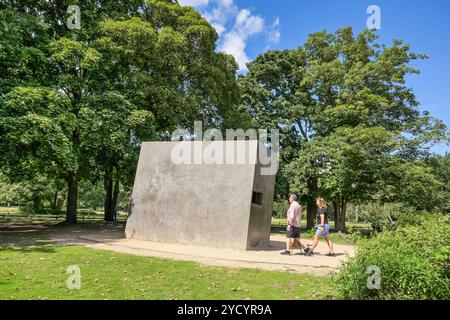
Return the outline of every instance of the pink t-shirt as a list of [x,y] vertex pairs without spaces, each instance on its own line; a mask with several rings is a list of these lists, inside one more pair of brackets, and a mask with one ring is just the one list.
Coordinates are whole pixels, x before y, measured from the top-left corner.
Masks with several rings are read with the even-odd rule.
[[296,227],[300,227],[301,216],[302,212],[302,208],[297,201],[293,201],[290,206],[287,213],[287,217],[290,224]]

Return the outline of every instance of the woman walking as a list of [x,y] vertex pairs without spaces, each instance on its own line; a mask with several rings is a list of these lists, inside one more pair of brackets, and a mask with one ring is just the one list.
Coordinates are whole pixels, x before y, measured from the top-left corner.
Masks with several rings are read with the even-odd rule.
[[324,199],[319,197],[316,201],[316,205],[317,205],[319,209],[316,215],[317,221],[317,229],[313,241],[312,246],[307,249],[306,255],[311,256],[313,253],[317,245],[320,238],[324,237],[326,241],[329,248],[329,252],[326,256],[335,256],[332,243],[329,236],[329,228],[328,215],[326,209],[327,205]]

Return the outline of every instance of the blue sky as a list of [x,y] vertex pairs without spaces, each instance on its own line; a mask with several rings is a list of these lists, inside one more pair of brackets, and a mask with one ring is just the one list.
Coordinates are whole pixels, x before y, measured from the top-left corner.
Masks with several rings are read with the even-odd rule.
[[[366,9],[371,5],[377,5],[381,11],[381,28],[378,32],[380,42],[390,45],[393,39],[400,39],[411,45],[413,52],[427,54],[429,59],[415,62],[413,66],[421,70],[421,75],[413,75],[408,78],[408,85],[412,87],[421,105],[420,109],[430,111],[431,115],[443,120],[450,128],[450,0],[440,0],[423,1],[417,0],[375,0],[371,1],[359,0],[187,0],[179,0],[180,4],[193,6],[204,15],[216,29],[220,36],[218,49],[234,55],[244,73],[246,69],[245,64],[266,50],[275,49],[296,48],[304,42],[309,34],[325,29],[331,32],[345,26],[352,26],[357,33],[366,28],[369,15]],[[439,153],[450,152],[450,146],[440,145],[432,149]]]

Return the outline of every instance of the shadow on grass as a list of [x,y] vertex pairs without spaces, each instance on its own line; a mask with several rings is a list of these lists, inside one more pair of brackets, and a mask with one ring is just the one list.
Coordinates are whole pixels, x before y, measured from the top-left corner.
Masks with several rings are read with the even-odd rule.
[[45,245],[51,243],[43,234],[35,232],[29,233],[10,233],[0,232],[0,248],[9,247],[14,247],[16,246],[20,247],[35,246],[40,246]]
[[15,250],[28,251],[32,250],[44,252],[49,252],[48,250],[42,247],[51,243],[50,242],[44,231],[47,226],[42,224],[35,224],[31,225],[21,224],[0,224],[0,250]]
[[57,223],[41,222],[0,222],[0,248],[29,248],[22,251],[27,253],[31,250],[46,252],[52,252],[47,249],[38,249],[47,245],[64,246],[77,245],[86,241],[81,240],[80,235],[86,234],[95,234],[99,241],[104,242],[113,239],[119,239],[123,238],[125,223],[116,223],[96,222],[94,223],[88,222],[71,225],[61,222]]

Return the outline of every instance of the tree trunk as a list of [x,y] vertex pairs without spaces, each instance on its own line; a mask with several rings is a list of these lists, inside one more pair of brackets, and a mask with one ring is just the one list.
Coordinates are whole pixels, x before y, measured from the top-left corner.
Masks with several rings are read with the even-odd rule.
[[308,196],[307,203],[307,223],[306,228],[309,230],[313,228],[315,224],[314,222],[315,214],[317,210],[316,203],[315,205],[314,197],[310,196]]
[[111,209],[112,197],[113,190],[112,174],[111,170],[105,170],[104,185],[105,194],[104,211],[104,220],[107,221],[113,221],[113,213]]
[[338,200],[339,204],[335,210],[335,231],[338,232],[346,232],[346,228],[345,224],[346,214],[347,201],[344,199],[340,199]]
[[341,201],[337,200],[333,203],[334,216],[334,220],[335,230],[336,232],[336,227],[338,223],[337,221],[340,209],[340,202]]
[[66,223],[72,224],[76,224],[77,222],[77,202],[78,186],[78,182],[76,176],[72,171],[68,175],[67,181],[68,187],[67,208],[66,219]]
[[52,200],[51,208],[54,212],[55,214],[56,212],[56,211],[58,199],[59,191],[57,187],[56,190],[54,193],[53,202]]
[[[76,172],[71,171],[68,172],[67,181],[68,188],[67,199],[67,204],[66,223],[71,224],[77,224],[77,205],[78,187],[78,183],[77,176]],[[78,129],[74,128],[72,135],[72,141],[74,152],[78,157],[78,153],[80,140]],[[77,95],[74,99],[74,105],[78,104],[79,98]]]
[[127,217],[130,217],[132,213],[132,209],[133,205],[132,204],[132,200],[131,196],[129,196],[129,200],[127,208]]
[[317,187],[318,183],[316,178],[310,178],[308,181],[308,185],[309,195],[307,201],[307,225],[306,227],[308,230],[313,228],[315,224],[315,217],[317,210],[316,202],[315,199],[315,195],[317,191]]
[[115,221],[117,221],[117,206],[119,191],[120,184],[119,175],[117,171],[116,172],[115,181],[114,185],[112,202],[114,218]]
[[41,208],[41,204],[42,200],[40,195],[38,195],[34,194],[32,197],[32,209],[33,213],[38,213]]
[[[120,184],[119,181],[119,176],[117,170],[118,169],[114,170],[114,168],[110,168],[105,171],[104,185],[105,189],[105,197],[104,220],[107,221],[114,221],[118,198]],[[115,171],[115,176],[114,174]]]
[[54,213],[58,213],[58,214],[62,212],[62,209],[64,205],[64,202],[65,200],[63,195],[60,195],[64,188],[64,184],[59,182],[57,184],[56,182],[56,187],[53,198],[51,207],[54,212]]
[[63,197],[58,197],[57,203],[56,206],[56,212],[61,213],[63,210],[64,205],[65,201],[65,198]]

